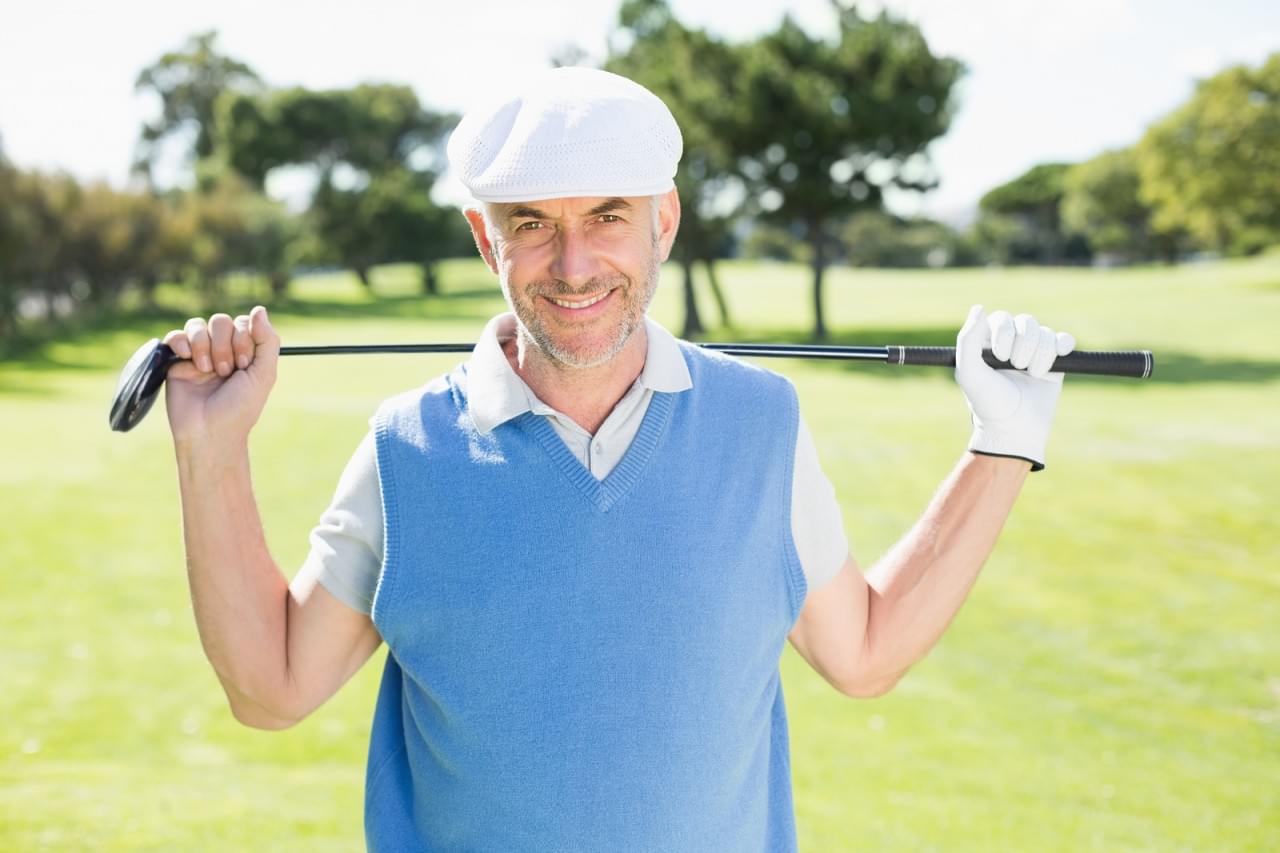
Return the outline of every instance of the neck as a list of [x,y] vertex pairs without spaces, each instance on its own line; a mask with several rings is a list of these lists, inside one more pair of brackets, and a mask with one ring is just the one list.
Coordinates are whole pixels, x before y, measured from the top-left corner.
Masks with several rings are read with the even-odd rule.
[[631,335],[620,352],[608,362],[594,367],[582,368],[568,366],[550,359],[533,343],[520,334],[505,343],[503,348],[513,369],[543,402],[566,415],[593,435],[639,376],[644,366],[648,346],[646,329],[642,322]]

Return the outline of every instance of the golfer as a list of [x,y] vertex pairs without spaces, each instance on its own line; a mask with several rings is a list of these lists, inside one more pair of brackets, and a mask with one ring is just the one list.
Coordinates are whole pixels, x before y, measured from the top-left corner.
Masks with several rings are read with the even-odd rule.
[[[266,730],[292,726],[323,703],[385,642],[389,649],[371,729],[364,804],[367,845],[374,851],[795,851],[787,719],[778,663],[786,640],[833,688],[850,697],[878,697],[932,648],[966,597],[1029,471],[1041,468],[1062,378],[1047,368],[1075,342],[1026,316],[972,309],[958,334],[956,376],[970,410],[973,436],[917,524],[864,576],[850,552],[833,488],[823,473],[792,384],[772,371],[677,340],[645,316],[682,217],[673,179],[683,142],[671,114],[656,96],[630,80],[594,69],[561,68],[525,81],[522,93],[465,116],[448,143],[450,163],[477,202],[465,212],[480,254],[499,280],[510,311],[491,319],[464,365],[380,405],[311,538],[310,556],[290,584],[267,550],[250,480],[247,441],[275,380],[280,341],[265,312],[191,320],[164,339],[184,360],[168,372],[167,410],[177,457],[191,592],[201,640],[239,722]],[[982,361],[984,345],[1022,370],[996,372]]]

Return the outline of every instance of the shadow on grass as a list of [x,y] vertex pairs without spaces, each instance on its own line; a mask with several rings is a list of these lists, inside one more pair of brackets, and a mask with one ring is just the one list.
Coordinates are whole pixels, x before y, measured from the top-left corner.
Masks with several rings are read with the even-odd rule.
[[[163,303],[131,310],[81,316],[36,327],[20,339],[0,342],[0,393],[30,391],[26,383],[7,382],[3,372],[10,370],[26,373],[65,370],[117,369],[123,366],[117,337],[135,341],[137,346],[153,337],[161,337],[170,329],[181,328],[188,318],[201,311]],[[247,313],[256,304],[266,304],[277,326],[287,323],[289,318],[324,319],[377,319],[485,321],[492,316],[495,303],[501,303],[501,292],[496,286],[459,288],[432,295],[410,293],[374,294],[349,299],[290,296],[266,303],[250,294],[237,294],[219,301],[217,310],[230,314]]]
[[[1153,374],[1143,382],[1158,384],[1228,383],[1259,383],[1280,379],[1280,361],[1209,357],[1189,352],[1155,350]],[[955,346],[954,328],[869,328],[844,330],[828,336],[825,344],[850,346]],[[753,330],[724,336],[703,336],[702,340],[718,340],[737,343],[812,343],[812,338],[806,330]],[[892,378],[899,376],[898,370],[889,369],[879,370],[865,362],[814,359],[809,362],[820,369],[855,372],[873,377]],[[1120,377],[1074,374],[1069,378],[1073,384],[1090,383],[1113,384],[1124,379]],[[951,381],[951,371],[947,369],[905,367],[901,369],[920,376],[930,376]]]
[[16,383],[4,376],[0,376],[0,396],[14,398],[49,399],[66,395],[47,386],[35,385],[30,382]]
[[313,318],[349,318],[487,320],[493,313],[493,301],[502,299],[500,290],[494,288],[465,290],[429,295],[406,294],[374,297],[365,302],[308,298],[286,300],[269,307],[274,315]]
[[[180,327],[188,316],[173,307],[153,306],[133,311],[82,317],[45,325],[16,341],[6,341],[0,351],[0,371],[11,369],[33,372],[75,369],[97,369],[104,366],[105,349],[115,349],[107,345],[110,339],[119,336],[136,338],[138,346],[149,338],[158,336],[158,330]],[[74,346],[75,357],[69,357],[68,345]]]

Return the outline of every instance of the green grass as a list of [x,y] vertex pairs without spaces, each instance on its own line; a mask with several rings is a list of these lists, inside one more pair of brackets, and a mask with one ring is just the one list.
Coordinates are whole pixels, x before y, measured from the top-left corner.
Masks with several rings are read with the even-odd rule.
[[[1156,376],[1147,382],[1072,377],[1066,384],[1044,472],[1032,476],[981,579],[940,645],[885,698],[854,702],[831,691],[789,647],[782,662],[791,729],[796,806],[802,850],[1271,850],[1280,847],[1280,540],[1273,514],[1280,496],[1280,261],[1116,271],[832,272],[828,290],[829,322],[837,341],[949,344],[971,301],[1023,310],[1076,334],[1082,349],[1149,347],[1157,354]],[[266,734],[235,724],[200,648],[188,600],[172,456],[162,411],[127,436],[109,433],[105,417],[118,369],[137,343],[178,323],[187,308],[165,291],[166,307],[129,321],[103,324],[0,365],[0,504],[6,509],[0,554],[0,850],[359,850],[364,758],[382,651],[330,702],[293,730]],[[858,558],[867,567],[910,525],[960,454],[968,433],[965,404],[948,371],[772,361],[795,381]],[[456,356],[375,356],[288,360],[252,445],[254,477],[271,548],[290,575],[305,555],[308,535],[378,400],[449,368]],[[345,276],[304,279],[274,317],[287,343],[472,339],[502,300],[479,263],[457,261],[444,268],[445,297],[420,300],[401,270],[388,269],[371,297]],[[803,340],[809,323],[807,280],[800,267],[725,264],[722,271],[736,326],[712,333],[721,339]],[[680,319],[676,270],[669,270],[652,314],[671,329]],[[254,295],[242,285],[228,299],[241,305]]]

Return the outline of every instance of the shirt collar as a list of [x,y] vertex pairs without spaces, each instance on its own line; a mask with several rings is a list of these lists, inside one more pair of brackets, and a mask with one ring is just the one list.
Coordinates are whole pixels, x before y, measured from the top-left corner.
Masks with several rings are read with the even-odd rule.
[[[511,366],[501,344],[516,335],[516,319],[514,313],[506,312],[491,319],[485,327],[467,364],[467,392],[472,419],[479,432],[486,434],[502,423],[533,409],[537,397]],[[644,319],[647,338],[646,360],[636,384],[658,392],[679,392],[692,388],[692,380],[677,339],[663,327],[646,315]]]

